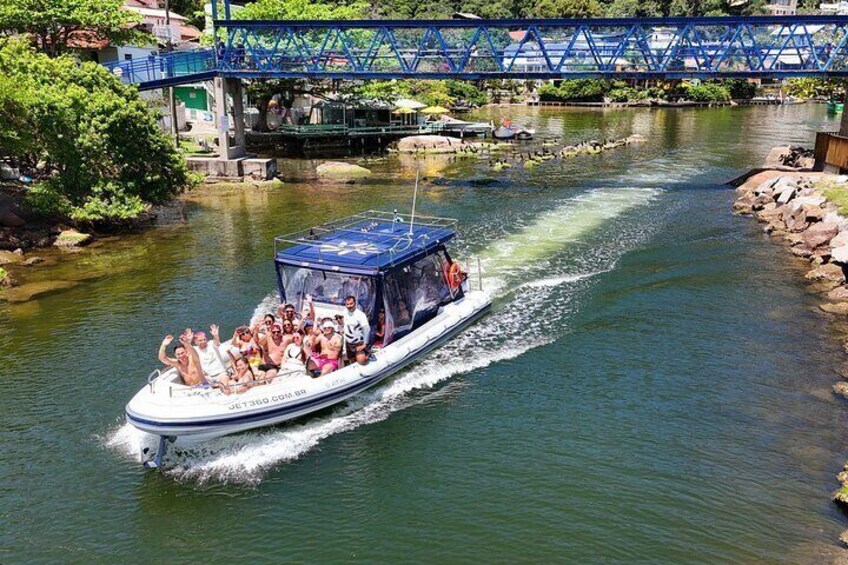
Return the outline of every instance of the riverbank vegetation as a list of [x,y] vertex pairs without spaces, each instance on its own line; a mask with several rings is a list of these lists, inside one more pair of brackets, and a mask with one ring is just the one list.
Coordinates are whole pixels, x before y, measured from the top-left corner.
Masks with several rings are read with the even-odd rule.
[[25,200],[31,210],[58,221],[90,225],[110,225],[138,218],[154,203],[164,202],[189,185],[191,180],[184,159],[157,124],[158,115],[142,100],[135,88],[126,86],[104,67],[93,62],[82,62],[73,54],[73,40],[83,34],[87,39],[140,44],[152,42],[152,36],[133,29],[139,16],[123,9],[121,0],[78,0],[72,3],[41,2],[34,0],[8,0],[0,5],[0,158],[5,164],[4,178],[18,177],[28,185]]
[[736,79],[698,82],[678,81],[657,81],[653,86],[641,88],[632,87],[623,81],[616,81],[597,79],[562,80],[559,84],[546,84],[539,87],[538,94],[540,101],[575,102],[612,102],[671,101],[684,100],[696,102],[727,102],[733,99],[750,99],[756,94],[757,86],[743,79]]
[[44,215],[63,216],[77,222],[90,223],[129,220],[147,210],[149,204],[165,201],[189,184],[189,175],[184,161],[168,137],[161,132],[155,117],[134,88],[126,87],[103,67],[95,63],[81,63],[67,54],[51,58],[20,39],[7,39],[0,47],[0,152],[5,160],[34,182],[26,201]]

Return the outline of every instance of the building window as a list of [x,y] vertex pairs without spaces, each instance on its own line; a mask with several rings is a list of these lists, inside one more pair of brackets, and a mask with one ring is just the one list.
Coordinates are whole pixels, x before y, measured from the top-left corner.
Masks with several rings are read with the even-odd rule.
[[131,53],[125,53],[124,55],[124,59],[125,61],[129,61],[133,58]]

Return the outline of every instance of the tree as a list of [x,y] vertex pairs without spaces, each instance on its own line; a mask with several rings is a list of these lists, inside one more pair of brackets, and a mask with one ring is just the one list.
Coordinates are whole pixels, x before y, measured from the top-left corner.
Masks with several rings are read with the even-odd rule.
[[145,44],[150,42],[151,36],[133,28],[142,19],[134,12],[122,9],[124,0],[3,0],[0,3],[0,34],[29,34],[38,48],[50,56],[54,57],[69,51],[74,37],[84,34],[91,35],[98,40],[106,40],[114,44]]
[[36,180],[37,185],[31,192],[42,203],[49,202],[50,212],[62,211],[73,219],[87,222],[131,218],[144,211],[148,202],[162,202],[190,183],[185,163],[168,137],[159,128],[155,118],[134,88],[125,86],[105,68],[95,63],[81,63],[71,56],[49,57],[36,51],[22,39],[11,39],[0,44],[0,123],[16,124],[23,115],[27,120],[26,127],[20,129],[19,143],[9,139],[4,126],[0,128],[0,156],[12,157]]
[[645,1],[639,0],[613,0],[607,8],[606,13],[608,17],[618,18],[631,17],[661,17],[666,15],[663,11],[664,7],[662,2],[654,0],[649,0]]
[[[307,0],[257,0],[234,14],[234,18],[241,19],[268,20],[343,20],[361,18],[366,14],[367,6],[362,0],[357,0],[347,5],[318,2]],[[284,100],[293,100],[294,94],[307,91],[306,82],[300,79],[257,79],[252,81],[248,87],[248,93],[259,113],[258,131],[268,131],[267,116],[270,102],[276,94],[283,94]],[[308,91],[315,93],[319,93],[332,86],[327,83],[316,82]],[[276,42],[276,33],[271,35],[257,39],[258,43],[269,42],[266,48],[271,49]],[[316,50],[323,40],[323,33],[313,38]],[[307,41],[311,38],[303,38]]]
[[533,16],[541,18],[589,18],[600,17],[603,13],[603,9],[597,0],[539,0],[533,9]]

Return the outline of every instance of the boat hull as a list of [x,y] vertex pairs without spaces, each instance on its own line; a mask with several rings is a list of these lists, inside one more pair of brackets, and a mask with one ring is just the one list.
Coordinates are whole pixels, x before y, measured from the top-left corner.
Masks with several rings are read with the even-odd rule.
[[[388,357],[372,363],[376,370],[358,378],[340,377],[343,371],[360,369],[355,365],[309,381],[313,387],[325,383],[327,388],[319,394],[308,394],[304,388],[301,400],[296,390],[283,393],[273,384],[254,388],[244,394],[225,396],[226,403],[212,405],[213,413],[191,417],[174,417],[172,411],[180,411],[179,406],[170,411],[164,406],[145,409],[144,397],[147,386],[126,406],[126,421],[143,432],[174,439],[178,444],[189,444],[285,422],[340,403],[378,384],[447,341],[486,314],[492,303],[486,298],[477,304],[453,326],[447,327],[437,333],[427,325],[399,341],[411,339],[403,349],[383,352]],[[421,338],[420,330],[434,337],[426,339],[419,347],[408,346]],[[205,394],[225,397],[216,390]]]

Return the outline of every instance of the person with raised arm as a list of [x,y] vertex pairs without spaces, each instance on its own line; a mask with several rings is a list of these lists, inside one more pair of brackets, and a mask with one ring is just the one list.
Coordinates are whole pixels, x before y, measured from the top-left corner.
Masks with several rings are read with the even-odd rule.
[[166,348],[174,339],[172,335],[167,335],[163,340],[160,346],[158,359],[164,364],[176,369],[185,384],[189,386],[195,386],[208,384],[203,375],[200,359],[197,352],[191,344],[194,335],[190,329],[186,329],[184,333],[179,336],[179,343],[174,348],[174,352],[175,358],[169,358],[166,354]]

